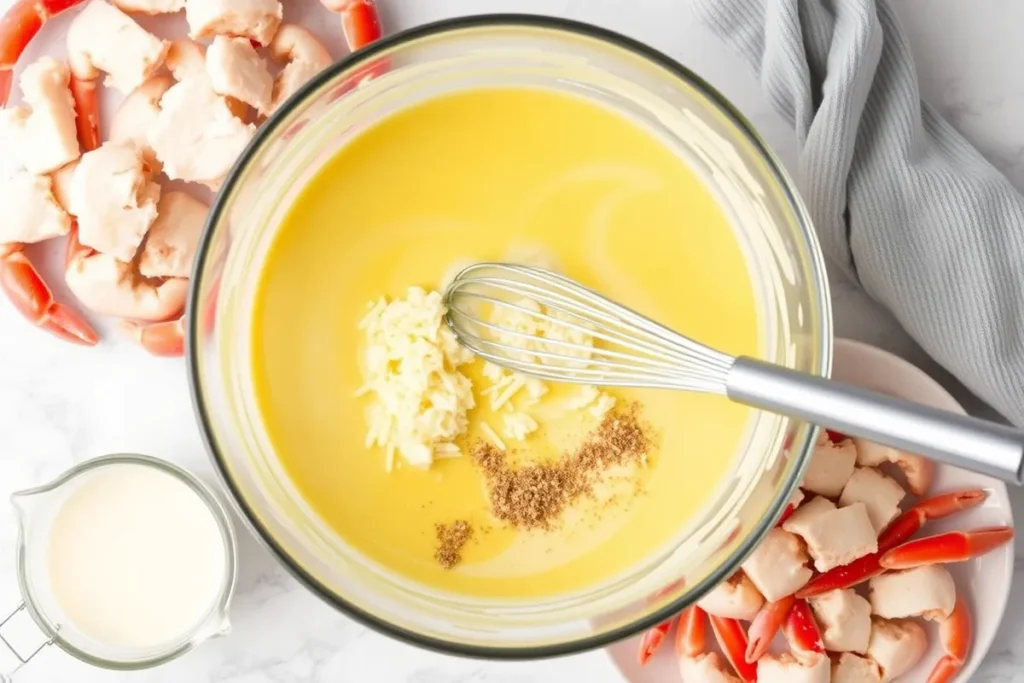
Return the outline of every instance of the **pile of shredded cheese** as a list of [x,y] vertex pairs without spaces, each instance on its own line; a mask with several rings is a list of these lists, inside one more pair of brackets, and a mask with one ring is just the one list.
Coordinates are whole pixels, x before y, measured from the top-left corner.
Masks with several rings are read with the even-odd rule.
[[467,413],[475,404],[471,381],[457,369],[472,361],[474,356],[460,345],[444,321],[445,310],[440,293],[414,287],[409,289],[405,297],[388,301],[382,298],[373,305],[358,326],[365,334],[364,383],[356,395],[372,394],[373,399],[368,409],[369,430],[366,439],[367,448],[378,445],[386,450],[388,472],[393,468],[396,453],[411,465],[427,468],[438,457],[453,457],[461,454],[452,440],[466,431],[468,424]]
[[[459,344],[443,319],[446,312],[440,292],[411,287],[403,298],[373,302],[359,326],[365,337],[364,383],[356,395],[369,395],[367,447],[379,446],[385,449],[387,471],[393,470],[396,455],[412,466],[427,468],[437,459],[462,455],[454,440],[467,432],[469,411],[476,406],[471,380],[458,369],[476,358]],[[538,419],[559,419],[572,413],[589,414],[599,421],[615,406],[615,398],[590,385],[582,387],[578,394],[553,405],[540,406],[550,387],[544,382],[485,362],[482,375],[489,384],[478,393],[488,399],[490,410],[500,414],[502,436],[521,443],[542,426]],[[549,349],[579,357],[581,366],[588,365],[595,339],[586,332],[559,325],[527,312],[558,316],[534,300],[524,299],[518,303],[526,312],[497,306],[488,317],[495,326],[537,337],[522,354],[542,363],[544,359],[534,353]],[[510,260],[557,270],[557,260],[539,248],[523,249],[520,257]],[[499,448],[506,451],[506,445],[494,426],[481,421],[479,430]],[[444,276],[446,282],[472,261],[454,264]],[[552,341],[570,342],[582,347],[574,351],[548,344]],[[522,338],[505,334],[503,341],[522,348]]]

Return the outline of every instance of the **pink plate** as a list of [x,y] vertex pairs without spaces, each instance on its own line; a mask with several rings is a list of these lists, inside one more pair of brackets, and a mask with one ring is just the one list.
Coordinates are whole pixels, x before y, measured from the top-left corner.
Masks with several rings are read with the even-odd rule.
[[[913,365],[889,353],[868,345],[848,340],[836,340],[833,378],[899,397],[960,413],[964,410],[940,385]],[[957,680],[968,681],[991,646],[1009,598],[1015,547],[1010,543],[980,558],[949,566],[958,588],[968,599],[974,622],[974,642],[969,659]],[[1006,486],[998,480],[950,466],[937,465],[932,490],[936,492],[968,488],[985,488],[991,494],[982,506],[928,525],[929,533],[994,525],[1014,525]],[[636,663],[640,636],[617,643],[606,650],[612,662],[626,680],[632,683],[675,683],[681,681],[673,651],[674,631],[652,660],[643,668]],[[930,638],[930,649],[918,667],[897,679],[899,683],[925,683],[931,669],[942,653],[935,624],[924,623]],[[714,638],[708,628],[709,645]]]

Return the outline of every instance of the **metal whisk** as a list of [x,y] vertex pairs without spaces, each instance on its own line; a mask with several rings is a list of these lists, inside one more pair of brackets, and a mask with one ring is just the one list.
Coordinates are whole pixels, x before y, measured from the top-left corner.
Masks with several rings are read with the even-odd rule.
[[745,405],[774,412],[1020,484],[1024,459],[1024,432],[1000,424],[943,411],[747,357],[736,358],[698,342],[614,302],[568,278],[540,268],[502,263],[481,263],[462,270],[446,289],[447,322],[461,343],[477,355],[497,365],[544,380],[583,384],[671,389],[718,394]]

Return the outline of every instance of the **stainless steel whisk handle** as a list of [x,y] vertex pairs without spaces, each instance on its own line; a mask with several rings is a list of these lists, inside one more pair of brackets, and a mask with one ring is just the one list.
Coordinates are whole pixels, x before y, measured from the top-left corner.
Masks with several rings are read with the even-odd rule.
[[857,437],[928,457],[940,462],[989,475],[1014,484],[1021,484],[1024,461],[1024,432],[1011,427],[914,403],[857,387],[810,375],[748,357],[739,357],[735,361],[726,379],[726,394],[733,401],[806,421]]

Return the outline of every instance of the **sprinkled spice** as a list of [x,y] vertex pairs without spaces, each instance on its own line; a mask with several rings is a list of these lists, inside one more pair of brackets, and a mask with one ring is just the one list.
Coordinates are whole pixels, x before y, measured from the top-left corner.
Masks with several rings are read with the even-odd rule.
[[633,463],[644,464],[650,441],[639,419],[638,406],[634,404],[625,412],[607,414],[592,436],[577,448],[564,454],[557,461],[513,468],[508,464],[506,453],[488,442],[482,442],[473,449],[472,456],[485,473],[493,515],[518,528],[536,528],[549,529],[565,509],[580,497],[591,495],[601,473],[613,466]]
[[451,569],[462,561],[461,550],[472,535],[473,530],[469,523],[463,520],[458,520],[449,524],[435,523],[436,537],[439,545],[435,555],[437,562],[445,569]]

